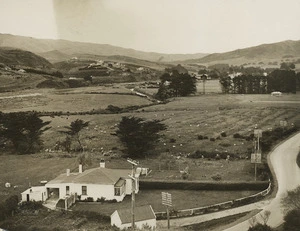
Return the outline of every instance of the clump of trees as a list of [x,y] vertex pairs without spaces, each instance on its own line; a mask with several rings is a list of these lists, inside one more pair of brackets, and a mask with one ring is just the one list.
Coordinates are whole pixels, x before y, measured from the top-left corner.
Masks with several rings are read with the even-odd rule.
[[125,152],[127,156],[132,157],[145,157],[154,149],[155,145],[158,141],[161,136],[160,132],[166,129],[166,125],[162,124],[161,121],[157,120],[146,121],[141,118],[124,116],[118,125],[118,127],[115,135],[118,137],[125,147]]
[[10,144],[14,148],[17,153],[22,154],[29,154],[34,153],[41,150],[43,146],[43,142],[41,136],[44,132],[51,128],[49,125],[51,121],[44,121],[40,119],[37,112],[24,112],[8,113],[4,113],[0,112],[0,137],[3,143]]
[[248,94],[263,94],[270,93],[274,91],[289,92],[296,93],[297,85],[297,76],[294,70],[290,70],[280,69],[276,69],[266,76],[262,75],[243,74],[243,75],[232,77],[228,76],[224,76],[219,79],[221,85],[223,93]]
[[170,73],[165,73],[160,77],[161,83],[160,81],[159,89],[156,95],[156,98],[160,100],[164,100],[168,98],[174,97],[187,96],[196,93],[197,89],[196,88],[196,78],[192,76],[187,73],[180,73],[176,70],[174,70]]

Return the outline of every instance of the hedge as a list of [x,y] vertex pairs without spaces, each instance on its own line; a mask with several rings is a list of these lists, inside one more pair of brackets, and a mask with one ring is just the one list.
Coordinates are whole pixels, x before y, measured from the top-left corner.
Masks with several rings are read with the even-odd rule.
[[211,182],[189,181],[184,181],[180,180],[176,181],[155,180],[147,180],[143,179],[139,181],[140,188],[141,190],[146,189],[167,189],[190,190],[205,190],[228,191],[233,191],[250,190],[254,190],[261,191],[267,188],[269,183],[268,181],[254,182]]

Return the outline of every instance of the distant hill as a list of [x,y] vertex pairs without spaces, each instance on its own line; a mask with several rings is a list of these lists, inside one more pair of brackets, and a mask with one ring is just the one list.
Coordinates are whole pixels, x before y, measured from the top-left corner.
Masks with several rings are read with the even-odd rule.
[[189,63],[220,63],[237,64],[241,64],[245,62],[253,61],[278,60],[284,59],[288,57],[291,58],[300,58],[300,41],[293,41],[289,40],[285,41],[271,44],[265,44],[253,47],[242,49],[235,50],[230,52],[220,53],[216,53],[208,55],[202,58],[198,59],[185,60],[184,63],[188,64]]
[[36,68],[44,68],[48,69],[53,67],[51,63],[44,58],[35,54],[31,52],[19,49],[12,48],[6,47],[0,47],[0,63],[2,63],[6,65],[21,66]]
[[114,46],[102,44],[75,42],[64,40],[38,39],[29,37],[19,36],[7,34],[0,34],[0,47],[12,47],[30,51],[37,54],[49,59],[51,62],[55,62],[64,61],[66,57],[70,57],[82,54],[109,56],[115,55],[126,56],[138,59],[147,60],[155,62],[168,62],[184,60],[188,59],[192,59],[201,58],[207,55],[202,53],[192,54],[167,54],[152,52],[146,52]]

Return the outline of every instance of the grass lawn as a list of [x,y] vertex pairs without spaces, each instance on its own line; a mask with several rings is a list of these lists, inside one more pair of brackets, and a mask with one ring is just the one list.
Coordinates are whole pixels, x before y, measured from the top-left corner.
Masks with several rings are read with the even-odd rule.
[[[172,201],[174,210],[179,210],[191,208],[196,208],[232,200],[239,198],[248,196],[256,193],[258,191],[203,191],[181,190],[168,190],[166,191],[172,194]],[[131,208],[131,196],[126,196],[122,202],[116,203],[88,204],[90,203],[78,203],[71,209],[74,210],[93,211],[108,215],[111,215],[116,209],[127,208]],[[161,192],[167,190],[141,190],[136,196],[136,206],[142,205],[146,205],[150,204],[155,212],[161,212],[166,211],[165,207],[161,203]]]

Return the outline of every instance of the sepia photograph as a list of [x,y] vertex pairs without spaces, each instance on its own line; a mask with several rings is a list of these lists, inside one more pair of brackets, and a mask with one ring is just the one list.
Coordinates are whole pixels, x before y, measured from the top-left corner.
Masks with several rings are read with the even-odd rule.
[[121,230],[156,231],[300,231],[300,0],[0,0],[0,231],[116,231]]

